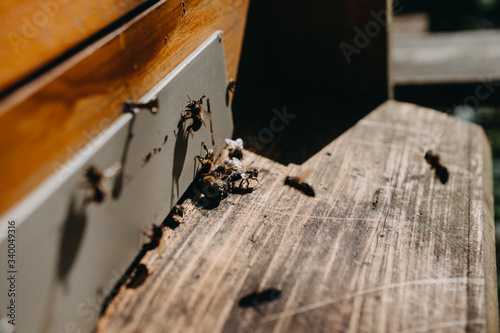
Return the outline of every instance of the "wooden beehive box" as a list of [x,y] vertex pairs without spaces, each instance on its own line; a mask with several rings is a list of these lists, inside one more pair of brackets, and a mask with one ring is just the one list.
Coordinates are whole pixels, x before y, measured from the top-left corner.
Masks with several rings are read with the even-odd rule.
[[[388,67],[388,27],[391,16],[385,1],[340,2],[316,1],[130,1],[117,3],[108,1],[25,0],[2,5],[0,51],[0,142],[2,185],[0,196],[2,270],[14,279],[15,296],[8,293],[13,283],[0,283],[0,332],[10,332],[9,320],[15,320],[16,332],[98,332],[229,331],[430,331],[497,331],[498,321],[494,252],[490,149],[481,128],[417,106],[389,101],[392,89]],[[224,138],[232,135],[243,138],[247,146],[243,163],[259,169],[259,185],[245,195],[232,195],[210,210],[188,195],[181,200],[187,212],[183,223],[175,228],[161,223],[195,176],[194,154],[202,154],[201,141],[222,147]],[[209,98],[213,116],[192,138],[178,122],[184,105],[205,95]],[[116,162],[121,162],[102,202],[86,202],[88,167],[111,172]],[[316,197],[311,198],[283,185],[284,178],[311,168]],[[447,185],[438,183],[422,156],[427,149],[438,150],[451,172]],[[147,108],[132,109],[125,103],[148,103],[156,99],[160,103],[157,115]],[[154,226],[163,234],[145,247]],[[9,244],[15,247],[13,266],[9,268]],[[229,89],[231,80],[236,81],[236,91]],[[14,302],[15,311],[5,307]]]

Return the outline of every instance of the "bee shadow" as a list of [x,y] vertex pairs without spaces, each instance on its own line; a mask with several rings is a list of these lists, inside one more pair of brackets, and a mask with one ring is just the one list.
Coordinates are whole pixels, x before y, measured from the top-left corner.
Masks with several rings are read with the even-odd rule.
[[179,181],[184,165],[188,147],[188,141],[189,134],[184,129],[183,123],[180,121],[177,127],[176,139],[174,149],[174,158],[172,172],[172,178],[171,201],[171,207],[173,205],[175,198],[179,198]]
[[119,198],[121,194],[123,187],[125,165],[127,158],[129,147],[133,137],[133,128],[135,121],[135,113],[131,112],[133,116],[130,122],[126,139],[123,150],[121,161],[121,168],[118,174],[115,179],[112,190],[112,196],[115,200]]
[[86,201],[78,202],[76,194],[72,194],[68,211],[67,216],[64,222],[59,247],[59,252],[57,270],[57,278],[59,282],[65,284],[68,276],[73,266],[81,246],[87,222],[86,209],[87,205]]
[[256,307],[260,305],[272,302],[280,298],[282,293],[279,289],[271,288],[265,290],[261,292],[254,292],[243,297],[239,300],[238,305],[244,308],[253,306]]
[[244,195],[253,193],[254,188],[242,188],[236,187],[230,191],[232,192],[230,193],[235,194]]
[[126,286],[127,289],[135,289],[142,285],[146,280],[148,278],[149,274],[148,268],[143,264],[140,264],[132,271],[130,279],[127,283]]

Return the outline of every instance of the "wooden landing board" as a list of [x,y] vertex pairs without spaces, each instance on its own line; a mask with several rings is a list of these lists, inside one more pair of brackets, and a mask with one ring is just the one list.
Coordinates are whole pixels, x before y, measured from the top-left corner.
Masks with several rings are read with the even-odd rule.
[[[202,210],[187,199],[183,204],[188,209],[183,224],[173,230],[166,228],[159,246],[145,255],[141,261],[148,268],[149,276],[142,284],[133,288],[122,286],[98,324],[97,332],[279,332],[300,331],[411,332],[441,331],[446,332],[495,332],[498,326],[493,221],[491,162],[489,145],[481,128],[434,111],[403,103],[387,102],[302,165],[285,166],[245,151],[244,164],[260,169],[260,183],[252,193],[241,196],[232,194],[213,210]],[[282,184],[285,176],[315,167],[311,180],[316,190],[316,197],[312,198]],[[436,179],[423,158],[426,148],[440,153],[450,172],[449,182],[445,186]],[[281,291],[281,296],[270,303],[247,307],[237,305],[244,296],[272,288]]]
[[500,56],[500,30],[485,30],[481,31],[471,31],[455,33],[442,33],[407,35],[395,35],[392,40],[391,50],[393,79],[395,85],[422,84],[463,83],[487,82],[500,80],[500,68],[497,63]]

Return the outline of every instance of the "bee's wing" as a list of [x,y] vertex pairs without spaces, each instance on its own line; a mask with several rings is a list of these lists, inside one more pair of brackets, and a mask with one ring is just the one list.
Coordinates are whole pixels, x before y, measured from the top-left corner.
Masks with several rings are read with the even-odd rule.
[[223,149],[220,154],[218,161],[220,161],[227,164],[227,161],[229,161],[229,154],[227,150],[228,149]]
[[240,138],[239,138],[234,141],[233,142],[235,143],[236,147],[238,147],[242,149],[243,149],[243,140]]
[[245,169],[244,165],[242,163],[238,158],[233,157],[232,159],[234,166],[238,168],[239,169]]
[[305,170],[297,176],[297,179],[301,182],[308,179],[314,172],[315,170],[314,168],[310,168]]
[[226,159],[224,162],[228,167],[234,170],[237,170],[238,169],[234,163],[235,162],[231,159],[230,161],[230,159]]
[[202,109],[202,113],[206,114],[208,117],[211,117],[211,112],[206,110]]

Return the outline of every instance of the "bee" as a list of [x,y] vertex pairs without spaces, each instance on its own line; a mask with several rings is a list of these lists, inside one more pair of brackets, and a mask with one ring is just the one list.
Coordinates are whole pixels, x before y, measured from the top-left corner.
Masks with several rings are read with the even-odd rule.
[[449,174],[448,170],[444,164],[441,164],[439,154],[435,154],[430,150],[428,151],[427,151],[424,157],[427,163],[431,166],[431,170],[434,169],[436,178],[438,178],[442,184],[446,184],[448,180],[449,176]]
[[178,204],[176,204],[172,210],[171,215],[172,213],[172,218],[175,222],[179,223],[183,221],[182,220],[184,216],[184,207]]
[[219,200],[226,197],[229,192],[229,186],[228,182],[224,181],[212,172],[210,174],[204,175],[201,179],[201,190],[205,197],[211,200]]
[[282,293],[279,289],[271,288],[260,292],[254,292],[243,297],[239,300],[238,305],[241,307],[247,307],[254,306],[254,307],[271,302],[280,298]]
[[243,188],[243,184],[246,183],[248,188],[250,179],[259,182],[257,178],[258,176],[258,169],[251,169],[244,166],[238,158],[234,158],[226,163],[233,171],[226,179],[233,189],[235,182],[240,181],[239,188]]
[[220,178],[224,180],[231,174],[234,170],[231,168],[225,163],[220,163],[216,165],[215,165],[213,170],[211,172],[212,175]]
[[233,93],[235,92],[236,88],[236,81],[233,80],[235,79],[231,79],[229,83],[228,82],[227,90]]
[[192,120],[191,124],[187,127],[186,132],[190,133],[193,138],[193,132],[198,131],[202,125],[206,127],[203,116],[204,113],[211,117],[211,113],[209,101],[207,97],[208,110],[204,110],[202,106],[203,104],[203,99],[207,96],[203,95],[198,101],[191,100],[188,95],[189,101],[184,111],[183,109],[183,114],[181,116],[180,123],[183,123],[189,119]]
[[87,183],[92,189],[93,193],[90,199],[91,202],[95,202],[100,203],[105,199],[106,194],[109,190],[110,185],[108,181],[112,177],[116,176],[121,169],[121,163],[117,162],[101,172],[94,166],[90,166],[86,171],[85,176]]
[[184,215],[184,208],[181,204],[176,204],[172,209],[170,213],[167,217],[163,222],[162,225],[163,227],[167,227],[173,230],[177,228],[183,221]]
[[308,169],[300,175],[298,176],[287,176],[285,179],[284,184],[294,188],[306,195],[311,197],[315,197],[315,193],[311,183],[305,179],[311,174],[313,170],[312,169]]
[[231,158],[235,157],[241,160],[243,157],[243,140],[240,138],[234,140],[227,138],[225,140],[227,147],[228,157]]
[[235,171],[239,171],[239,167],[236,166],[234,161],[228,157],[228,151],[225,149],[223,149],[219,158],[220,163],[213,166],[213,168],[211,172],[213,175],[225,180]]
[[202,175],[207,174],[211,171],[215,161],[215,151],[212,149],[208,149],[204,143],[205,142],[202,142],[202,146],[206,152],[204,157],[202,157],[198,155],[195,156],[201,164],[201,169],[200,167],[199,174]]

